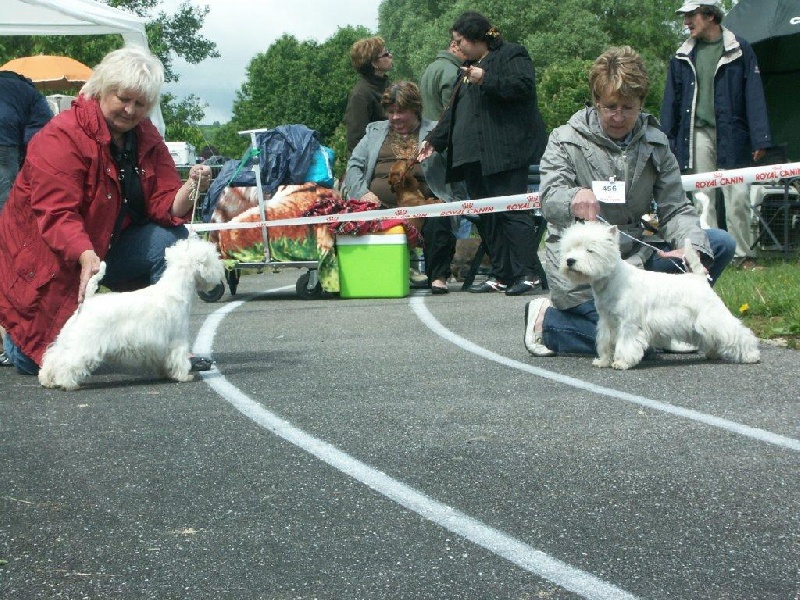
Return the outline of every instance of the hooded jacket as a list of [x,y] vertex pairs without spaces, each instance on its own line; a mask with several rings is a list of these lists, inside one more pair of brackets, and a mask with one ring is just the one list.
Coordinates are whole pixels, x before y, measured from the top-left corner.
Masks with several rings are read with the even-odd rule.
[[659,129],[655,117],[642,113],[634,127],[629,144],[624,150],[603,132],[596,109],[586,108],[574,114],[567,123],[552,132],[540,164],[541,180],[542,212],[548,224],[545,265],[553,304],[560,309],[567,309],[592,299],[589,285],[575,286],[559,272],[559,243],[563,230],[575,222],[570,209],[572,200],[581,188],[592,189],[593,181],[608,181],[611,176],[626,183],[625,204],[601,203],[600,216],[609,223],[618,226],[620,233],[619,240],[622,257],[635,266],[642,267],[652,253],[652,249],[635,241],[643,238],[644,230],[640,217],[655,211],[658,218],[660,236],[674,248],[682,248],[687,237],[698,252],[710,257],[712,253],[705,233],[701,228],[697,213],[684,192],[678,166],[665,135]]
[[[110,153],[111,136],[98,101],[80,96],[73,104],[73,108],[54,117],[30,142],[27,157],[0,217],[0,320],[17,346],[39,365],[47,345],[53,341],[66,321],[76,311],[81,268],[78,259],[83,252],[92,249],[102,259],[106,256],[122,201],[118,169]],[[167,148],[159,133],[149,120],[145,119],[136,127],[138,160],[147,219],[166,228],[183,224],[188,219],[170,215],[170,209],[182,182]]]
[[427,119],[436,122],[440,117],[443,110],[449,103],[463,61],[448,50],[441,50],[437,55],[433,62],[428,65],[421,77],[419,83],[423,109],[422,116]]
[[[755,54],[750,45],[744,40],[723,27],[723,54],[718,64],[714,78],[714,98],[716,129],[716,146],[717,167],[723,169],[744,167],[750,165],[754,150],[766,148],[772,145],[765,96]],[[690,38],[684,42],[670,62],[660,116],[661,128],[669,139],[671,147],[677,158],[682,172],[694,168],[693,146],[697,83],[695,66],[696,40]]]

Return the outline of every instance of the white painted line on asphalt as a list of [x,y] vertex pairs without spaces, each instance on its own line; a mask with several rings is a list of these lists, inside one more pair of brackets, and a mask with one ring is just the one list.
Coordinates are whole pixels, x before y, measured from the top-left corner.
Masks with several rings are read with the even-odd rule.
[[[354,458],[334,446],[303,431],[268,410],[230,383],[218,369],[214,368],[209,372],[201,373],[205,382],[224,399],[255,423],[395,502],[419,515],[524,569],[588,600],[636,600],[635,596],[582,570],[575,568],[532,547],[451,507],[430,498],[417,490]],[[201,327],[193,348],[195,354],[211,355],[217,329],[224,317],[248,300],[229,303],[208,316]],[[291,289],[295,286],[287,286],[280,290]]]
[[[514,360],[484,348],[456,334],[442,325],[430,312],[424,302],[425,295],[416,295],[411,297],[410,302],[412,309],[423,323],[437,335],[469,352],[491,361],[566,385],[604,396],[628,402],[695,421],[777,446],[800,452],[800,440],[799,440],[704,413],[598,385]],[[522,333],[520,329],[520,345],[522,345]],[[551,357],[543,360],[553,360]]]

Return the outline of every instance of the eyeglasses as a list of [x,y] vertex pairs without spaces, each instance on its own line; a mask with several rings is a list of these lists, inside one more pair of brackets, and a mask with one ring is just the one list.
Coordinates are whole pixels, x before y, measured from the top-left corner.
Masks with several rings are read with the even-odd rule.
[[607,117],[611,117],[616,115],[620,115],[624,118],[628,118],[637,115],[641,112],[641,108],[633,108],[610,106],[600,105],[602,104],[596,104],[597,107],[602,114]]
[[378,55],[378,58],[384,58],[392,56],[392,53],[389,51],[387,50],[382,53]]

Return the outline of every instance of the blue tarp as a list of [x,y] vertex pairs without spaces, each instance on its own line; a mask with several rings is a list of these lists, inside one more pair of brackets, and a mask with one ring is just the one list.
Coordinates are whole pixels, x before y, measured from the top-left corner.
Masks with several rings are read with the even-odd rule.
[[[304,183],[314,154],[320,146],[317,132],[303,125],[283,125],[256,134],[262,188],[266,196],[272,196],[280,185]],[[251,168],[254,162],[252,148],[248,148],[241,160],[230,160],[225,163],[204,197],[201,212],[202,221],[206,222],[210,220],[223,189],[227,186],[254,186],[256,182],[255,174]]]

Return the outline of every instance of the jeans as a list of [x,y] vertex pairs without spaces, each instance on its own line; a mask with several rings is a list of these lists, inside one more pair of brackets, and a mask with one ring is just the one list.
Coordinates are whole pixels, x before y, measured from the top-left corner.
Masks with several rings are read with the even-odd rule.
[[[558,353],[571,354],[596,354],[596,328],[599,318],[593,299],[566,310],[548,307],[543,320],[542,341],[546,347]],[[712,286],[733,258],[736,246],[733,237],[722,229],[707,229],[706,233],[715,258],[712,266],[708,269]],[[677,273],[681,270],[677,264],[671,260],[658,257],[654,253],[645,264],[645,270],[669,273]]]
[[[120,235],[118,240],[114,242],[105,259],[107,269],[102,284],[110,288],[122,287],[126,289],[130,288],[129,284],[134,283],[134,287],[142,287],[157,282],[163,274],[166,267],[164,251],[180,239],[186,239],[190,232],[184,227],[165,228],[149,222],[142,225],[128,227]],[[4,342],[4,349],[19,373],[30,375],[38,375],[39,366],[19,349],[7,333]]]
[[20,166],[20,148],[16,146],[12,146],[0,145],[0,211],[1,211],[9,195]]

